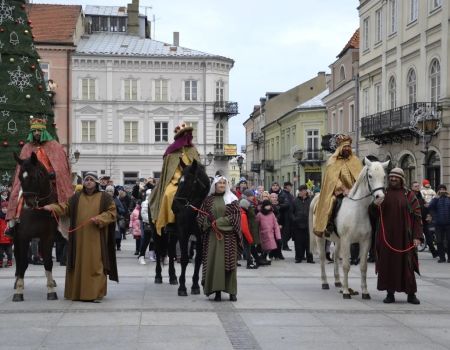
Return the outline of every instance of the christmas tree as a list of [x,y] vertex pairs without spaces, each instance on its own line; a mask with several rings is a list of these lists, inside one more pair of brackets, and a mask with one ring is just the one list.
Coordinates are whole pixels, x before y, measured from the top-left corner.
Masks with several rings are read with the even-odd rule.
[[13,156],[13,152],[19,153],[26,140],[29,130],[30,117],[42,118],[47,120],[47,131],[56,138],[54,123],[54,117],[50,102],[50,97],[39,62],[39,57],[34,44],[32,33],[32,24],[28,19],[25,4],[27,0],[0,0],[0,177],[1,184],[6,184],[12,181],[16,164]]

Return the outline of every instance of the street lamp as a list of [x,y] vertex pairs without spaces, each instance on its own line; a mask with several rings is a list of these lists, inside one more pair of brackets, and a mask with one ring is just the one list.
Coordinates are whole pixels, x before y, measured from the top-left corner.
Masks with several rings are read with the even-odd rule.
[[297,162],[297,189],[299,188],[300,184],[300,161],[302,161],[303,157],[303,150],[299,149],[293,153],[293,157]]
[[439,106],[435,104],[424,104],[419,107],[413,111],[411,118],[410,129],[417,135],[418,139],[422,137],[422,141],[424,148],[421,152],[425,155],[425,159],[428,154],[429,144],[434,136],[438,133],[442,125],[440,115],[441,110]]
[[81,154],[78,150],[76,150],[69,156],[69,160],[71,164],[73,164],[77,163],[80,157],[80,153]]
[[239,176],[241,179],[242,175],[242,168],[244,160],[244,156],[243,158],[242,155],[239,155],[236,160],[239,168]]
[[206,162],[205,166],[209,166],[212,163],[214,156],[210,151],[206,156]]

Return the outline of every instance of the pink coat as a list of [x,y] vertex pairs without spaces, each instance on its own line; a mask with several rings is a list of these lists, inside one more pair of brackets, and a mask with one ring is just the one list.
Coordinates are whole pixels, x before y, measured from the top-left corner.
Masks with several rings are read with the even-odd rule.
[[140,206],[137,205],[133,211],[130,216],[130,221],[129,228],[130,226],[130,231],[134,237],[139,237],[142,235],[141,226],[141,222],[139,218],[140,212]]
[[281,239],[280,229],[276,218],[273,212],[264,216],[261,212],[257,214],[256,219],[259,224],[259,230],[260,236],[261,246],[264,251],[269,251],[273,250],[277,248],[276,240]]

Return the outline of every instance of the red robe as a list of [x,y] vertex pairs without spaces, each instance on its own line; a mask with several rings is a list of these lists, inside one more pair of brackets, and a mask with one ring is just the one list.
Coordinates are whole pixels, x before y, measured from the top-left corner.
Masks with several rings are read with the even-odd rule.
[[[58,201],[60,203],[65,203],[73,194],[73,190],[71,172],[66,153],[62,145],[61,145],[56,141],[47,141],[40,144],[28,143],[23,146],[20,156],[21,159],[25,159],[30,157],[32,152],[37,152],[40,146],[45,152],[55,173],[56,179],[56,185]],[[16,168],[13,186],[8,205],[8,210],[6,216],[6,221],[15,218],[19,199],[20,181],[18,178],[19,172],[19,165]]]
[[[390,246],[398,250],[404,250],[413,245],[413,239],[421,239],[423,231],[421,217],[421,210],[419,202],[412,191],[402,188],[400,189],[388,189],[384,200],[381,206],[382,214],[379,219],[376,246],[377,257],[376,270],[378,274],[378,280],[377,289],[393,292],[404,292],[408,294],[416,293],[417,287],[414,272],[419,273],[418,259],[416,248],[405,253],[398,253],[387,247],[383,237],[383,230],[386,240]],[[381,218],[384,222],[381,226]]]

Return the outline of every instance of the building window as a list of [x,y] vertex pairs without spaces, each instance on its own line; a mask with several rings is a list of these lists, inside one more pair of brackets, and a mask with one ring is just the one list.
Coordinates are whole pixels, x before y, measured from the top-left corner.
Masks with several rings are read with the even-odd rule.
[[332,112],[331,117],[330,128],[332,133],[337,133],[336,120],[336,112]]
[[340,110],[339,108],[338,122],[338,132],[341,133],[344,131],[343,125],[344,119],[344,113],[342,107]]
[[388,91],[389,105],[390,109],[394,109],[396,106],[396,82],[394,77],[392,75],[389,80],[388,87]]
[[168,142],[168,122],[155,122],[155,142]]
[[139,177],[139,173],[137,172],[123,172],[123,184],[126,185],[135,185]]
[[94,121],[82,121],[81,123],[82,135],[82,139],[81,137],[82,142],[95,142],[96,140],[96,122]]
[[382,100],[381,87],[381,83],[379,83],[375,85],[375,99],[376,113],[381,112],[382,108]]
[[282,130],[281,133],[281,139],[280,150],[282,156],[285,152],[285,130]]
[[185,100],[188,101],[197,101],[197,81],[193,80],[188,80],[184,82],[184,92]]
[[352,105],[349,105],[349,130],[350,132],[354,132],[355,130],[355,108],[354,104],[350,104]]
[[288,154],[288,150],[289,152],[291,147],[290,138],[290,130],[288,127],[286,130],[286,143],[285,150],[286,154]]
[[417,20],[418,16],[418,0],[410,0],[409,3],[409,21],[410,23]]
[[346,78],[345,73],[345,69],[343,65],[340,68],[340,82],[344,81]]
[[405,184],[408,188],[410,186],[412,182],[416,179],[415,175],[415,171],[416,167],[415,162],[411,155],[406,155],[401,159],[400,164],[400,166],[403,170],[405,175]]
[[411,68],[408,72],[407,79],[408,100],[408,103],[411,104],[416,102],[416,96],[417,86],[416,75],[415,70]]
[[82,79],[82,90],[81,94],[83,100],[95,100],[95,79],[91,78],[86,78]]
[[431,6],[430,10],[432,11],[440,7],[441,7],[442,3],[442,0],[430,0],[430,4]]
[[431,95],[430,93],[431,101],[432,102],[436,102],[439,100],[440,94],[440,64],[438,60],[434,58],[430,66],[430,75],[429,77],[430,81]]
[[124,121],[124,142],[127,143],[137,143],[138,141],[138,121]]
[[363,90],[363,104],[364,116],[368,116],[369,114],[369,101],[370,103],[369,96],[369,88],[367,88]]
[[216,144],[221,145],[223,145],[224,141],[224,128],[222,123],[217,123],[216,126]]
[[318,159],[319,146],[319,130],[306,130],[306,137],[307,145],[306,143],[307,153],[307,159]]
[[138,88],[137,87],[138,83],[137,79],[125,79],[124,82],[124,100],[131,100],[136,101],[137,99],[137,92]]
[[217,81],[216,84],[216,101],[218,101],[222,102],[224,99],[224,82],[222,81]]
[[157,79],[159,80],[155,80],[155,101],[168,101],[168,80],[164,79]]
[[195,144],[197,144],[198,140],[198,136],[197,138],[198,132],[198,123],[196,122],[186,122],[186,125],[191,127],[193,128],[192,135],[193,137],[192,142]]
[[389,0],[389,25],[389,34],[392,34],[397,32],[397,0]]
[[369,49],[369,17],[368,17],[363,20],[363,49],[364,51]]
[[382,41],[382,9],[380,9],[376,11],[375,16],[376,25],[375,42],[377,43]]
[[42,71],[43,77],[46,85],[47,85],[49,78],[49,63],[40,62],[39,64]]

